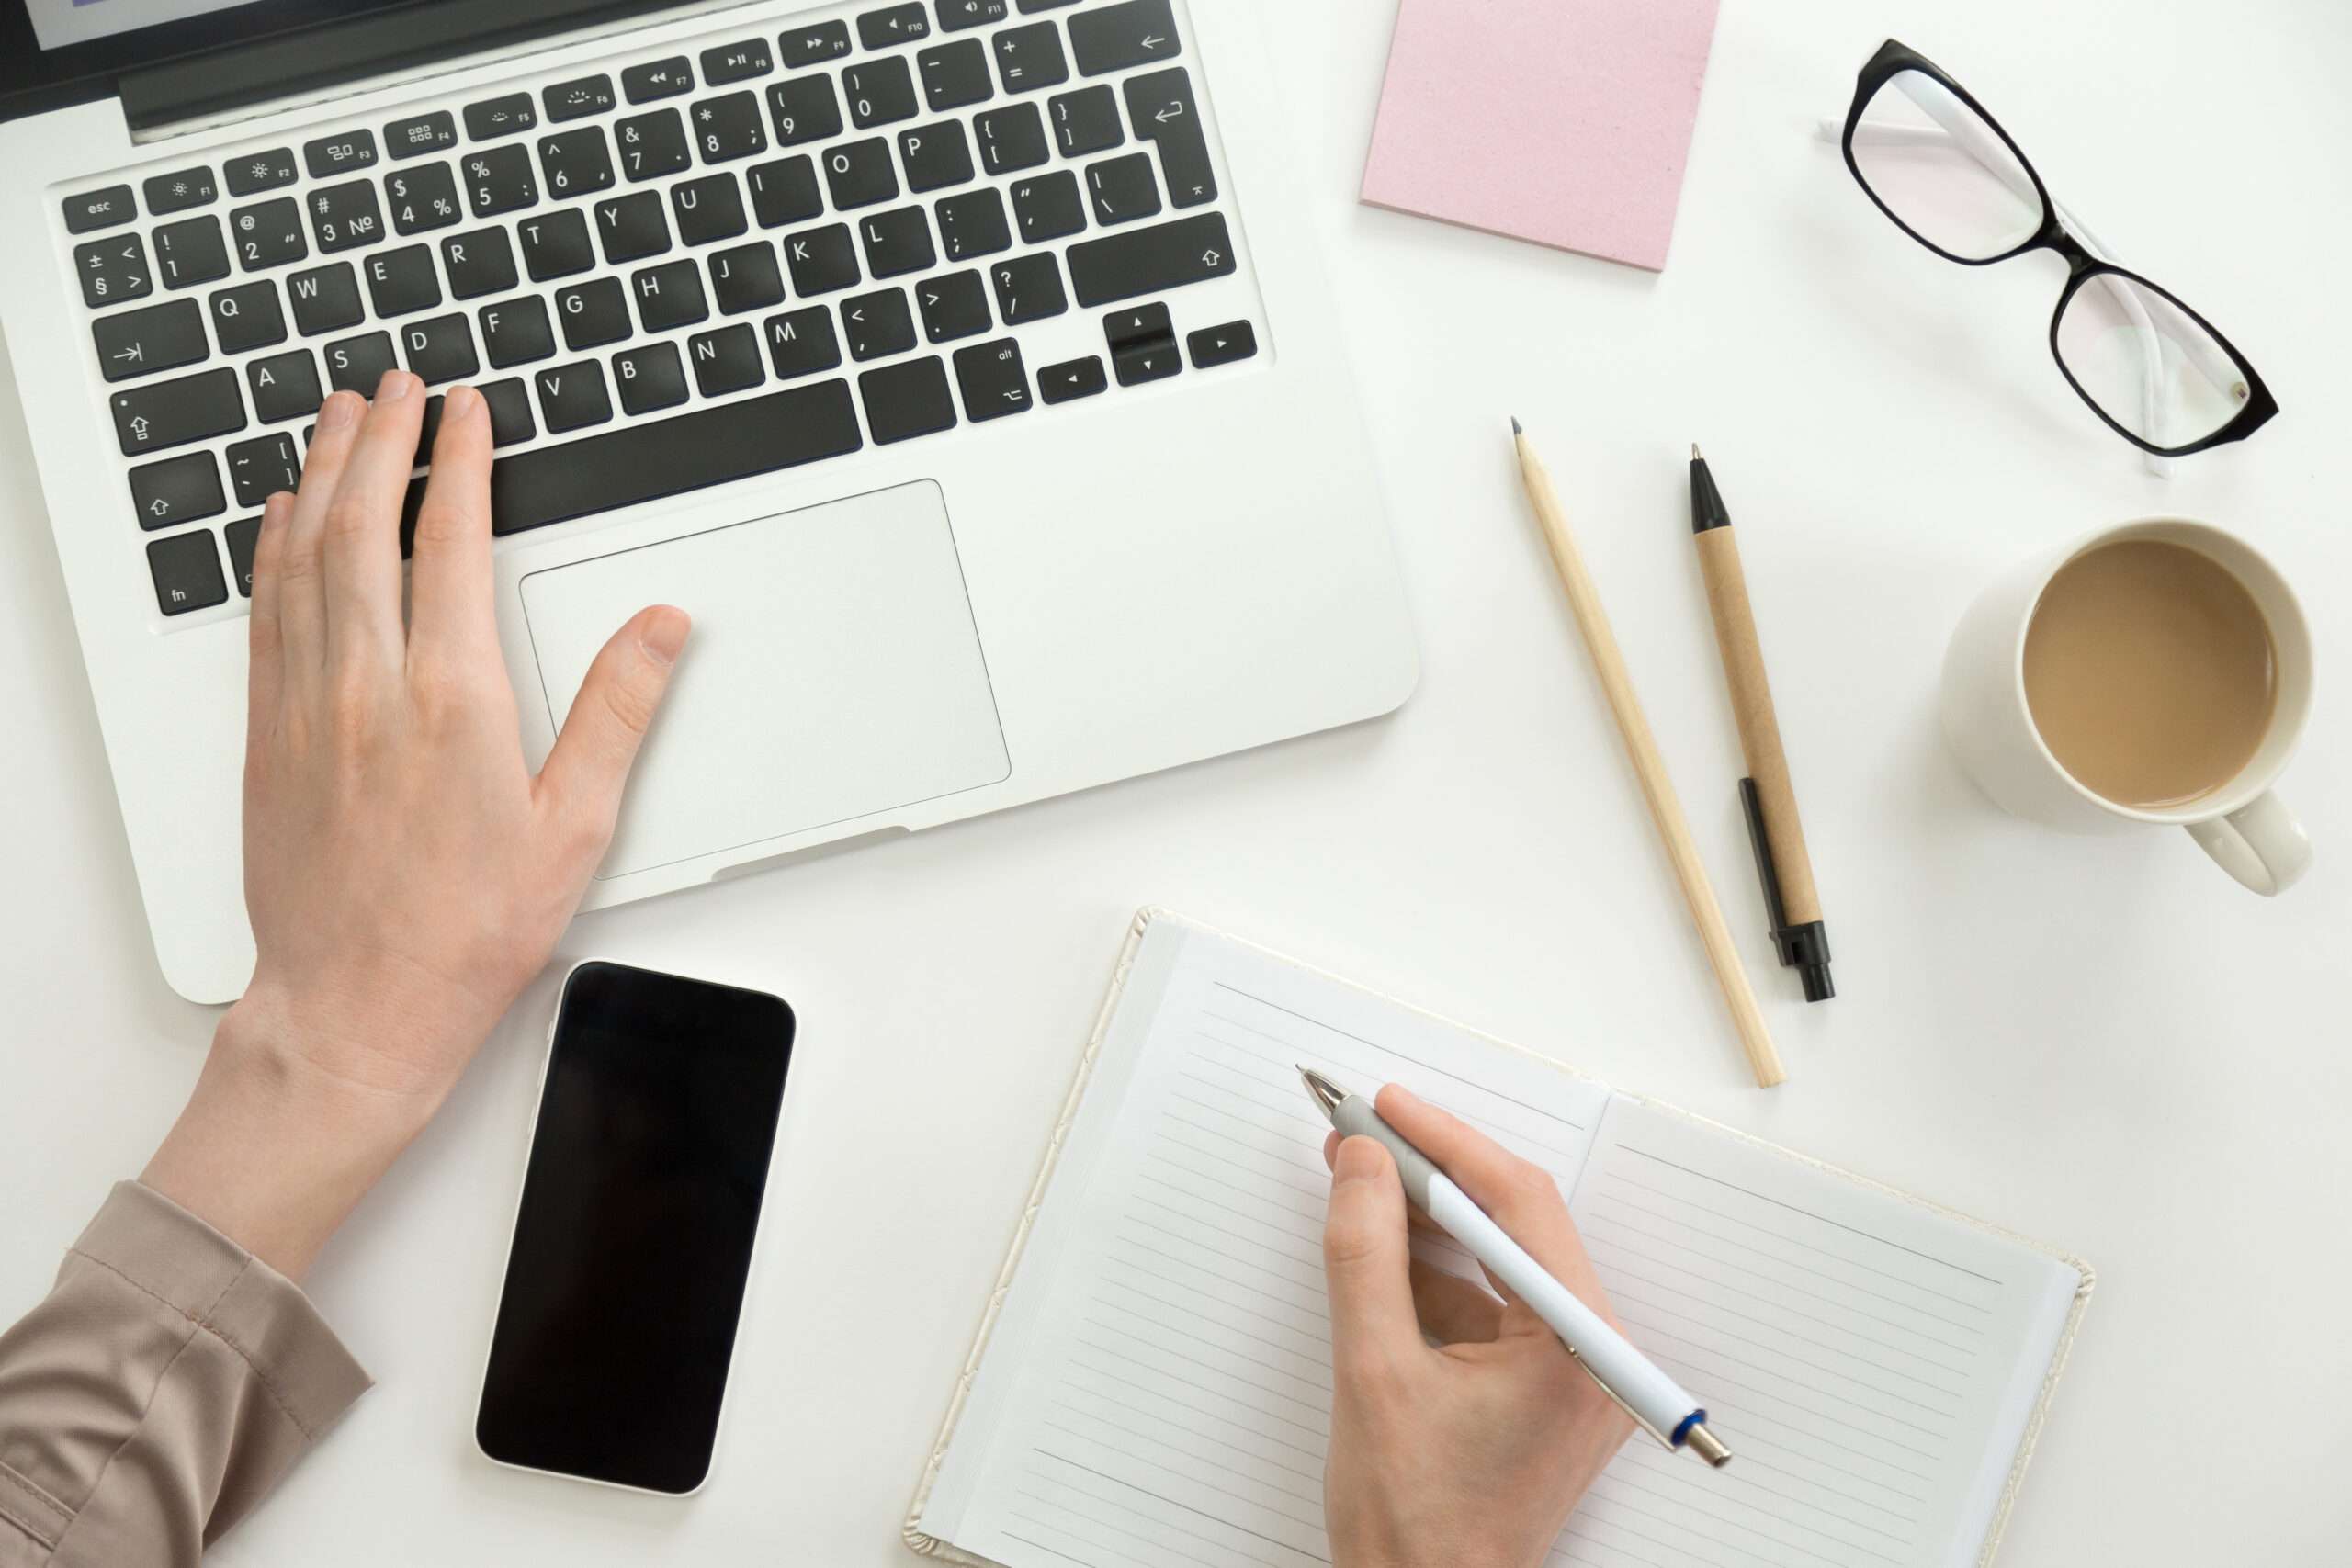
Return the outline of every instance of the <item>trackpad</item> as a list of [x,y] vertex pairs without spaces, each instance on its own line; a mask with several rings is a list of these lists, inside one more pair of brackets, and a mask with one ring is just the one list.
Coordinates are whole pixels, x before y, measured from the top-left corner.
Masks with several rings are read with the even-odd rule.
[[1012,771],[942,492],[927,480],[526,575],[520,589],[551,718],[560,728],[594,657],[615,630],[649,604],[674,603],[695,616],[695,631],[638,768],[601,877],[611,878],[849,820],[1005,780]]

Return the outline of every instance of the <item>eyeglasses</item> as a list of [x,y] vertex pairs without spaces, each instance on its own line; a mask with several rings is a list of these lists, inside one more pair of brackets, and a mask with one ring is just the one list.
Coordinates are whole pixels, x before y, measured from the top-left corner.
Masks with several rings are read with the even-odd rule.
[[1842,133],[1845,162],[1866,193],[1896,225],[1939,255],[1965,265],[1986,265],[2042,249],[2064,257],[2070,273],[2051,323],[2050,347],[2069,384],[2109,426],[2154,458],[2183,456],[2246,438],[2279,412],[2266,385],[2226,338],[2171,293],[2106,258],[2095,234],[2055,201],[2013,140],[1968,92],[1941,69],[1903,44],[1889,39],[1864,67]]

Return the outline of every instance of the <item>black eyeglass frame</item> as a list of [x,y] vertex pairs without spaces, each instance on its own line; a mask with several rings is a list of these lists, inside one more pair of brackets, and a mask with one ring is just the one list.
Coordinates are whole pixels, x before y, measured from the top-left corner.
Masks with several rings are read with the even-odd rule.
[[[1862,68],[1844,130],[1842,152],[1848,168],[1874,206],[1908,236],[1942,258],[1967,266],[1987,266],[2042,249],[2055,252],[2067,263],[2070,275],[2050,322],[2049,346],[2061,373],[2086,405],[2111,430],[2146,453],[2165,457],[2182,457],[2246,439],[2280,412],[2266,383],[2236,346],[2204,317],[2168,290],[2135,272],[2096,258],[2065,227],[2041,175],[2006,129],[1951,75],[1910,48],[1890,38]],[[2043,213],[2036,232],[2016,246],[1993,256],[1974,258],[1955,254],[1932,242],[1904,220],[1872,187],[1858,164],[1853,142],[1869,104],[1889,82],[1905,72],[1916,72],[1935,81],[1961,101],[1997,135],[2032,182]],[[2162,298],[2204,331],[2243,373],[2247,389],[2246,400],[2227,423],[2199,440],[2181,446],[2160,447],[2136,434],[2113,417],[2085,388],[2066,362],[2059,342],[2060,327],[2074,299],[2088,283],[2108,276],[2120,277]]]

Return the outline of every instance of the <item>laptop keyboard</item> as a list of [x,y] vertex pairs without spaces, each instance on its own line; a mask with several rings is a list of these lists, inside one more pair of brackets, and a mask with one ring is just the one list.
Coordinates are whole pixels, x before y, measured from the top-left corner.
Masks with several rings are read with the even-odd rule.
[[[338,388],[369,395],[387,369],[408,368],[428,382],[425,458],[445,384],[481,387],[493,419],[493,525],[502,536],[971,425],[1055,416],[1050,410],[1254,359],[1260,334],[1228,290],[1185,291],[1238,273],[1193,56],[1172,0],[917,0],[716,42],[360,126],[326,124],[285,144],[74,194],[63,209],[96,367],[107,391],[159,615],[170,618],[237,604],[248,594],[259,505],[295,483],[319,402]],[[1095,325],[1074,357],[1067,319],[1083,312]]]

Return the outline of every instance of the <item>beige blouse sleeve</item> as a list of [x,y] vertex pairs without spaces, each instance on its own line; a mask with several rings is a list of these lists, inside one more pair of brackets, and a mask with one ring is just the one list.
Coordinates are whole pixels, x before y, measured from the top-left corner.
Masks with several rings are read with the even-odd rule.
[[369,1386],[369,1380],[296,1286],[208,1225],[147,1187],[120,1183],[62,1263],[52,1292],[0,1338],[0,1568],[192,1568],[204,1548],[252,1510],[299,1455]]

